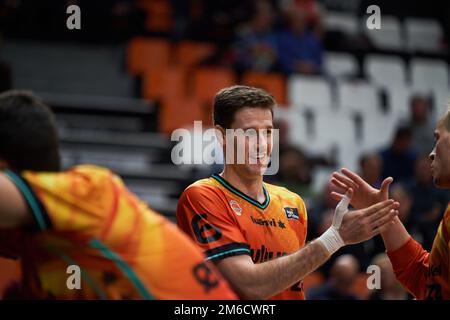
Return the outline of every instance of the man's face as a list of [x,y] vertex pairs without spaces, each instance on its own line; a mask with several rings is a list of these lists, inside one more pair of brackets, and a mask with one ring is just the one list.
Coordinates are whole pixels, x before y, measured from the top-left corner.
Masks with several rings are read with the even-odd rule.
[[446,129],[444,121],[445,117],[438,122],[436,129],[434,133],[435,139],[435,146],[430,154],[431,164],[431,173],[433,177],[433,181],[437,187],[442,188],[450,188],[450,132]]
[[[226,146],[225,155],[229,152],[228,148],[233,148],[234,152],[233,166],[240,174],[249,178],[262,175],[267,167],[269,163],[270,156],[272,151],[272,139],[273,123],[272,114],[269,109],[259,108],[254,108],[246,107],[238,111],[235,115],[231,128],[235,132],[231,139],[228,135],[225,145]],[[230,140],[233,141],[233,146],[229,145]]]

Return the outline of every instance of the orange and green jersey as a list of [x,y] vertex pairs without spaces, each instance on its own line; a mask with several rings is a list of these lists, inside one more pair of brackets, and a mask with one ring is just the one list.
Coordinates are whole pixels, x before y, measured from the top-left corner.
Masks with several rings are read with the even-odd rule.
[[393,266],[395,274],[404,287],[408,289],[417,299],[438,300],[444,299],[449,301],[450,297],[450,257],[449,253],[450,247],[450,203],[440,224],[430,253],[424,250],[420,244],[410,238],[408,242],[398,249],[392,252],[388,252],[389,257]]
[[[260,263],[295,252],[304,246],[307,229],[307,214],[304,202],[297,194],[291,192],[284,188],[268,184],[262,184],[266,200],[262,203],[256,201],[234,187],[219,175],[213,175],[212,177],[195,182],[184,191],[178,203],[177,212],[177,225],[188,234],[202,249],[208,260],[215,261],[237,255],[249,255],[255,263]],[[300,282],[271,298],[275,299],[304,299],[304,294],[301,282]]]
[[[35,220],[37,229],[21,230],[17,246],[22,264],[22,284],[24,297],[48,299],[231,299],[236,297],[211,264],[205,263],[203,255],[196,245],[170,222],[150,209],[127,189],[119,177],[101,167],[85,165],[60,173],[44,173],[24,172],[20,175],[9,171],[4,173],[13,181],[24,197]],[[78,287],[76,277],[81,275]]]

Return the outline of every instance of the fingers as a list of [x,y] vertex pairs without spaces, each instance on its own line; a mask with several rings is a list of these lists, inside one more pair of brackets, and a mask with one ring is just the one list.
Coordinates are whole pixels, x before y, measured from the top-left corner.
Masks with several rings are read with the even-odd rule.
[[357,174],[346,168],[342,168],[341,171],[342,173],[350,179],[356,184],[359,186],[366,184],[366,182]]
[[334,191],[330,193],[331,197],[336,200],[340,201],[344,196],[344,194],[342,194],[338,193]]
[[379,212],[379,218],[370,222],[370,225],[372,229],[380,228],[382,226],[387,223],[391,221],[398,215],[398,211],[394,209],[388,209],[386,208]]
[[358,189],[358,185],[353,181],[347,177],[339,173],[335,172],[331,176],[341,184],[337,185],[344,189],[353,188],[354,190]]
[[393,181],[393,178],[391,177],[387,177],[382,183],[380,190],[383,196],[387,198],[388,196],[388,190],[390,185]]
[[371,237],[373,237],[379,234],[383,233],[393,226],[395,223],[395,221],[393,220],[391,221],[390,221],[381,226],[374,229],[371,235]]
[[346,211],[348,208],[350,202],[353,195],[353,190],[350,188],[342,198],[338,204],[337,205],[336,209]]
[[398,207],[399,209],[399,204],[398,202],[394,202],[393,204],[382,209],[370,215],[368,215],[368,219],[369,223],[377,223],[377,221],[386,215],[391,211],[389,210],[393,210],[397,212]]
[[336,179],[334,178],[332,178],[331,181],[335,186],[343,190],[347,190],[348,188],[347,186]]
[[379,202],[365,209],[362,209],[361,212],[362,212],[364,216],[370,216],[374,214],[387,207],[389,207],[393,205],[394,204],[394,200],[390,199],[382,202]]

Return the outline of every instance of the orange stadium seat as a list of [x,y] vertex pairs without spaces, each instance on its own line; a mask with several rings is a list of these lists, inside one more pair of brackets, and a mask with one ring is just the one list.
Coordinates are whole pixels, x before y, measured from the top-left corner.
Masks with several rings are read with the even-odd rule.
[[171,134],[173,130],[180,128],[188,128],[192,126],[194,121],[204,119],[204,111],[201,102],[194,98],[190,97],[184,97],[170,96],[163,99],[159,113],[159,117],[158,121],[159,127],[159,131],[167,134]]
[[0,299],[1,299],[5,289],[7,289],[10,284],[16,281],[19,281],[21,277],[20,267],[20,263],[18,260],[6,259],[0,257]]
[[188,68],[194,66],[200,62],[214,53],[215,47],[213,44],[205,43],[201,43],[190,41],[181,41],[177,46],[175,54],[176,56],[175,62],[180,66]]
[[235,84],[236,79],[234,74],[230,69],[207,67],[203,67],[195,70],[193,80],[193,92],[195,97],[201,101],[211,103],[216,93],[221,89]]
[[129,42],[127,50],[127,69],[130,74],[134,75],[138,75],[144,72],[152,70],[158,67],[169,65],[171,58],[170,59],[171,47],[170,42],[166,40],[154,38],[136,37]]
[[157,100],[171,96],[182,97],[186,96],[186,77],[184,69],[173,67],[161,67],[144,73],[142,79],[142,94],[144,98],[152,100]]
[[286,103],[286,80],[284,76],[280,74],[274,73],[265,73],[249,71],[244,74],[241,82],[246,85],[258,87],[263,89],[271,93],[275,98],[278,103],[283,107]]

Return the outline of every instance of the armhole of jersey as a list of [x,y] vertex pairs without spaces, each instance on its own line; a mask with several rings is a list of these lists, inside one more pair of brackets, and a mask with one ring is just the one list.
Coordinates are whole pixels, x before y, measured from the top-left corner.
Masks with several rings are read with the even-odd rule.
[[5,175],[13,182],[20,192],[25,200],[29,209],[33,216],[39,231],[45,231],[51,227],[51,222],[46,210],[42,203],[36,195],[26,180],[21,176],[9,170],[5,170]]
[[216,262],[228,257],[240,255],[244,255],[245,254],[250,256],[251,253],[249,245],[245,243],[232,243],[224,245],[204,251],[204,255],[206,256],[206,260]]

